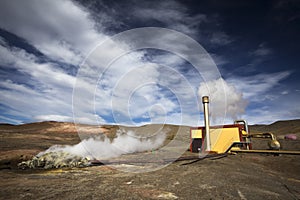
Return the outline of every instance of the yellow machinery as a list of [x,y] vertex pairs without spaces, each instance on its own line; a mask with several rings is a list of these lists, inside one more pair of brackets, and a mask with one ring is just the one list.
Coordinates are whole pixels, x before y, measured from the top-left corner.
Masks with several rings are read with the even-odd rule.
[[[209,123],[208,109],[209,97],[205,95],[202,99],[204,110],[204,117],[205,127],[196,127],[190,129],[190,136],[191,140],[190,145],[190,152],[215,153],[219,154],[222,153],[233,152],[270,153],[278,152],[279,153],[288,153],[295,154],[295,152],[281,151],[279,152],[280,147],[280,143],[276,139],[276,138],[272,133],[268,133],[250,134],[248,128],[247,122],[244,120],[236,120],[233,124],[229,125],[217,126],[210,126]],[[252,150],[251,139],[253,138],[269,138],[270,140],[268,144],[270,149],[268,150]],[[296,154],[300,154],[298,151]]]
[[[210,134],[210,140],[209,144],[210,148],[209,152],[222,153],[227,152],[231,148],[235,148],[250,149],[251,147],[250,143],[248,140],[248,134],[245,129],[243,125],[236,123],[237,124],[218,126],[214,126],[210,127],[209,136]],[[190,151],[192,152],[207,151],[206,147],[208,146],[207,143],[205,131],[205,127],[199,127],[195,128],[191,128],[190,131],[191,136]],[[232,144],[240,146],[238,147],[233,147]]]

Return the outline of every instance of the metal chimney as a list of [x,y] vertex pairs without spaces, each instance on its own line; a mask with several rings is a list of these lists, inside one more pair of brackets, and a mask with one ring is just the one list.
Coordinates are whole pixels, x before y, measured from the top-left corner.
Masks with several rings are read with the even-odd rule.
[[206,151],[210,151],[211,150],[210,137],[210,131],[209,114],[209,108],[208,106],[209,102],[209,98],[208,96],[204,96],[203,95],[202,100],[204,111],[204,117],[205,127],[206,143]]

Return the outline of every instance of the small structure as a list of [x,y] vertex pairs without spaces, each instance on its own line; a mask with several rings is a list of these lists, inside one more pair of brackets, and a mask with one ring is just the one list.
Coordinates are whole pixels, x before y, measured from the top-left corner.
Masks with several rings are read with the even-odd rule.
[[234,124],[215,126],[210,127],[209,120],[209,97],[205,95],[202,99],[204,111],[204,117],[205,127],[192,127],[190,130],[190,136],[191,140],[190,145],[190,152],[213,153],[226,153],[230,151],[235,151],[244,150],[249,152],[252,150],[251,139],[254,138],[267,138],[271,140],[268,143],[270,150],[280,150],[280,144],[277,140],[274,134],[269,132],[265,133],[251,134],[250,135],[247,122],[244,120],[238,120],[234,121]]

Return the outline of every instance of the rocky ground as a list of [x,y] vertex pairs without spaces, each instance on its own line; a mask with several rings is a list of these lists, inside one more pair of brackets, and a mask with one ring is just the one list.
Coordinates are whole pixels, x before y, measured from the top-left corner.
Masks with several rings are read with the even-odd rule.
[[[194,163],[187,164],[187,160],[175,162],[155,171],[140,173],[130,173],[116,169],[122,165],[130,169],[131,165],[112,163],[108,165],[103,165],[80,168],[40,169],[30,169],[24,170],[18,169],[17,164],[23,161],[31,159],[33,156],[55,144],[78,144],[81,140],[74,125],[70,123],[44,122],[16,126],[0,124],[1,149],[0,156],[0,170],[1,176],[0,189],[0,199],[125,199],[300,199],[300,155],[282,155],[244,154],[230,155],[218,159],[212,158],[204,159]],[[271,131],[279,138],[284,150],[300,150],[300,119],[292,121],[278,122],[267,126],[263,125],[251,126],[249,130],[253,133]],[[115,135],[118,127],[112,126],[96,127],[80,125],[85,138],[100,131],[112,139]],[[168,125],[167,127],[170,132],[167,136],[167,144],[173,137],[180,127]],[[284,135],[291,133],[298,135],[298,140],[284,140]],[[184,127],[180,130],[187,134],[182,140],[189,140],[188,127]],[[255,141],[259,147],[267,148],[266,141]],[[156,129],[155,125],[145,127],[147,130]],[[192,153],[185,152],[183,156],[196,156]],[[145,156],[152,152],[144,152]],[[146,165],[141,167],[150,167]]]

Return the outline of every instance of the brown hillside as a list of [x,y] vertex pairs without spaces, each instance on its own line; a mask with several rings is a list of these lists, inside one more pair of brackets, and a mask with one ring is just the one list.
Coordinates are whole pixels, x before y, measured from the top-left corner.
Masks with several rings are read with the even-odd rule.
[[296,134],[299,136],[300,136],[300,119],[294,119],[296,120],[292,120],[278,121],[273,123],[269,125],[251,125],[249,126],[250,130],[250,132],[254,133],[261,132],[272,132],[276,135],[280,135],[291,134],[291,133]]

